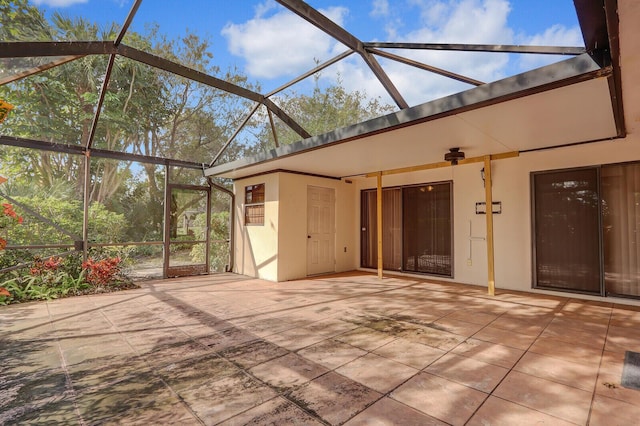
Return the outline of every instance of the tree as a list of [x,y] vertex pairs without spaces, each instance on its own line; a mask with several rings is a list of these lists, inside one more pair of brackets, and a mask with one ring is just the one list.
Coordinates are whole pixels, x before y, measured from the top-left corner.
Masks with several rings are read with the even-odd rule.
[[[12,197],[22,205],[27,205],[29,209],[50,220],[61,228],[70,233],[78,236],[82,235],[83,212],[81,201],[70,199],[64,195],[65,188],[60,188],[54,192],[41,193],[36,196],[30,195]],[[24,219],[22,225],[11,228],[8,235],[12,244],[17,245],[52,244],[73,244],[75,240],[69,235],[61,232],[49,223],[43,221],[23,210],[19,205],[16,209]],[[89,210],[89,233],[91,242],[116,242],[122,240],[126,226],[126,220],[124,215],[108,211],[101,203],[93,203]]]
[[[312,135],[318,135],[339,128],[354,124],[392,112],[395,108],[390,104],[385,104],[378,98],[369,98],[365,92],[357,91],[348,92],[344,87],[340,78],[335,85],[330,85],[324,89],[320,87],[319,82],[321,75],[317,73],[313,92],[309,95],[294,92],[277,98],[277,102],[281,108],[287,112],[304,128]],[[283,123],[275,120],[275,125],[279,144],[284,145],[300,140],[300,136]],[[264,125],[258,135],[259,144],[252,150],[263,149],[275,148],[275,142],[270,125]]]
[[29,4],[27,0],[0,0],[0,39],[4,41],[48,41],[52,39],[49,26],[42,12],[36,7]]

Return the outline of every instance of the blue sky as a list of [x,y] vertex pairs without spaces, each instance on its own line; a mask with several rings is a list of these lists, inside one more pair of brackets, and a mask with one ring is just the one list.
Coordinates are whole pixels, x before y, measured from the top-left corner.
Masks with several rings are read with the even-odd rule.
[[[563,45],[583,45],[572,0],[307,0],[311,5],[364,41]],[[214,62],[224,70],[235,64],[253,81],[258,81],[268,91],[314,67],[314,60],[324,61],[344,51],[344,47],[271,0],[144,0],[132,25],[133,30],[143,31],[146,23],[154,22],[160,25],[161,31],[172,37],[183,35],[186,29],[211,39]],[[491,81],[565,58],[561,57],[531,57],[491,54],[411,51],[402,53],[424,63],[443,68],[483,81]],[[396,85],[412,105],[469,88],[464,84],[396,63],[380,60]],[[49,12],[58,11],[69,16],[81,16],[100,23],[123,22],[132,4],[132,0],[31,0]],[[323,79],[333,82],[337,75],[347,88],[364,90],[371,96],[380,96],[385,102],[389,100],[383,89],[357,55],[352,56],[323,72]]]

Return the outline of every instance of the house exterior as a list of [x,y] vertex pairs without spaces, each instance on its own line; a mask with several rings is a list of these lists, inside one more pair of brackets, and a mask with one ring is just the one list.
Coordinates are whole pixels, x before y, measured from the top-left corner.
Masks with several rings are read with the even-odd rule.
[[[468,91],[316,137],[251,158],[208,168],[206,176],[233,178],[235,197],[234,213],[233,272],[279,282],[321,274],[359,269],[405,274],[502,289],[541,292],[570,292],[582,297],[632,300],[640,294],[640,177],[640,43],[635,26],[640,20],[640,3],[631,0],[605,1],[606,13],[600,19],[576,2],[588,53],[514,77],[486,84]],[[457,164],[443,160],[453,147],[466,154]],[[601,49],[603,25],[607,47]]]

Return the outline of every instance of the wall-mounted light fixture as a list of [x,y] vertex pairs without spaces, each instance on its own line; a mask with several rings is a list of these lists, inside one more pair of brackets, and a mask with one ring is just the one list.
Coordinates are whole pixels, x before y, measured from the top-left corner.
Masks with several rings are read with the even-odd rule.
[[457,165],[459,160],[464,160],[465,156],[464,152],[461,152],[459,147],[454,147],[456,148],[450,148],[448,153],[445,153],[444,158],[444,160],[450,162],[452,166],[453,165]]

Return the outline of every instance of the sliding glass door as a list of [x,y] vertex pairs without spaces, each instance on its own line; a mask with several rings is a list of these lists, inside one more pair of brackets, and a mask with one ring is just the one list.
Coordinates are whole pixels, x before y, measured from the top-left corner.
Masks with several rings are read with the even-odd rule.
[[[383,217],[383,268],[387,270],[401,270],[402,266],[402,209],[401,198],[402,194],[400,188],[383,189],[382,195]],[[362,191],[362,209],[361,228],[362,232],[361,245],[361,263],[363,267],[377,268],[377,195],[376,190]]]
[[640,238],[640,163],[607,166],[602,168],[601,175],[603,234],[604,264],[604,281],[606,294],[610,294],[640,297],[640,252],[639,248]]
[[450,182],[442,184],[425,185],[403,188],[403,215],[404,221],[403,234],[404,270],[437,275],[452,276],[452,229],[451,186]]
[[588,293],[640,297],[640,187],[640,163],[629,163],[587,168],[536,173],[532,175],[533,198],[534,288],[554,288]]
[[[388,270],[396,270],[446,276],[453,276],[452,259],[452,182],[445,183],[427,184],[383,189],[382,195],[383,239],[383,269]],[[377,268],[377,190],[364,190],[361,197],[361,266],[371,268]]]
[[535,287],[565,289],[593,293],[600,293],[600,241],[598,179],[598,171],[594,168],[535,174],[533,178],[534,194],[534,207]]

